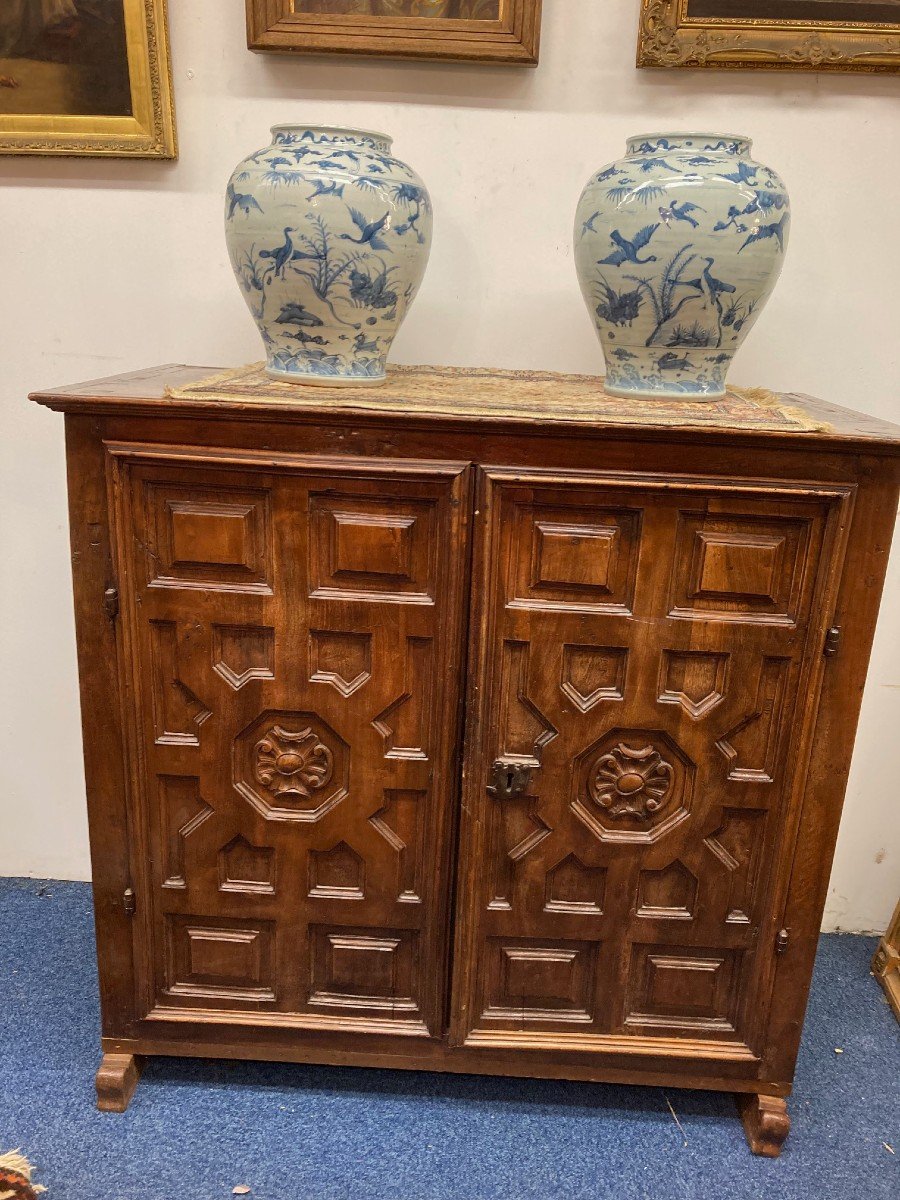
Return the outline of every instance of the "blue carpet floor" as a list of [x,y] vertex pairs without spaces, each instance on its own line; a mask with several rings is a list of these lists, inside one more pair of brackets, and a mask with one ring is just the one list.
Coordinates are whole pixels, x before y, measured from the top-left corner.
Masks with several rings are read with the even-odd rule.
[[[900,1030],[868,968],[875,940],[837,935],[823,936],[791,1110],[794,1129],[778,1162],[750,1157],[730,1095],[385,1071],[155,1059],[149,1064],[127,1115],[100,1114],[94,1110],[93,1075],[98,1059],[98,1024],[90,892],[85,884],[0,879],[0,1151],[21,1146],[40,1170],[35,1179],[49,1186],[48,1200],[216,1200],[247,1184],[253,1200],[565,1200],[569,1198],[748,1200],[764,1195],[786,1200],[900,1199]],[[666,1094],[678,1115],[684,1136],[668,1110]]]

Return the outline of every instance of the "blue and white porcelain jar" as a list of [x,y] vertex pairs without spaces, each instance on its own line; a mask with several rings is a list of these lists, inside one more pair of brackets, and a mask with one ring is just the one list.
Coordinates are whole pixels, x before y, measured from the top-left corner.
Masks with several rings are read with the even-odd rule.
[[432,234],[432,204],[420,176],[391,154],[392,139],[382,134],[325,126],[280,125],[272,128],[273,144],[249,156],[234,170],[226,195],[226,238],[234,272],[265,343],[268,375],[289,382],[343,386],[371,384],[384,379],[390,346],[421,284],[428,260]]
[[779,277],[788,240],[790,205],[785,185],[775,172],[751,159],[749,139],[729,135],[685,133],[639,136],[628,139],[626,156],[592,176],[578,204],[575,227],[575,258],[581,286],[604,351],[607,367],[606,390],[615,395],[721,397],[731,360],[759,316]]

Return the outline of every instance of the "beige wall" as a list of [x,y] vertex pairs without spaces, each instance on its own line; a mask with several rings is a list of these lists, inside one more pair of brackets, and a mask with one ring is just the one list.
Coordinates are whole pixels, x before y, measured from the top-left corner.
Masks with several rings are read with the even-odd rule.
[[[898,311],[900,155],[899,78],[785,73],[638,72],[633,68],[638,0],[545,0],[545,40],[539,70],[258,56],[246,52],[240,0],[192,0],[170,4],[181,152],[179,164],[0,159],[0,409],[2,413],[0,627],[4,673],[0,712],[0,873],[85,878],[89,876],[69,579],[61,417],[24,404],[26,390],[169,361],[236,364],[259,357],[260,345],[229,271],[222,236],[222,196],[232,165],[267,139],[268,124],[284,120],[354,124],[387,130],[430,185],[436,205],[436,240],[428,276],[394,353],[398,360],[595,372],[602,361],[576,285],[570,242],[574,205],[589,172],[620,154],[628,133],[690,127],[747,133],[787,181],[795,203],[792,243],[779,289],[732,371],[734,382],[805,391],[888,418],[898,418]],[[900,571],[895,560],[887,590],[829,900],[827,928],[883,929],[900,889],[900,646]]]

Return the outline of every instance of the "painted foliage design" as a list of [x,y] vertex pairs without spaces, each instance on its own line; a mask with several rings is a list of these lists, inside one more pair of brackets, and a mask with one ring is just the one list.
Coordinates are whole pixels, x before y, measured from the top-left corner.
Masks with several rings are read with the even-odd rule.
[[749,331],[777,281],[787,243],[790,209],[785,185],[772,170],[749,159],[749,143],[743,139],[688,136],[631,140],[627,156],[594,175],[585,189],[576,215],[575,244],[579,276],[606,356],[608,385],[618,390],[657,393],[720,394],[733,355]]
[[383,378],[388,350],[423,278],[431,243],[432,207],[425,185],[408,166],[390,155],[390,139],[351,131],[275,130],[273,144],[246,159],[234,172],[226,194],[226,229],[233,268],[266,346],[269,368],[284,374],[365,380]]

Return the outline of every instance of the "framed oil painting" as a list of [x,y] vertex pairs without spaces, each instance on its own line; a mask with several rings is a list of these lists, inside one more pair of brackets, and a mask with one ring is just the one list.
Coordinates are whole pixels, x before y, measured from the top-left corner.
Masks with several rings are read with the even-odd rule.
[[78,155],[174,158],[177,150],[168,47],[166,0],[0,0],[0,154]]
[[305,53],[337,52],[347,54],[536,65],[538,60],[542,0],[247,0],[248,46],[254,50],[289,51]]
[[637,66],[653,67],[772,68],[882,72],[900,71],[900,0],[642,0]]

